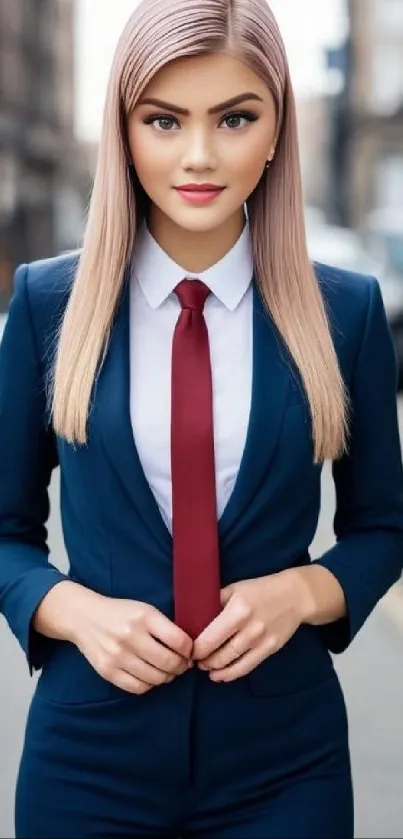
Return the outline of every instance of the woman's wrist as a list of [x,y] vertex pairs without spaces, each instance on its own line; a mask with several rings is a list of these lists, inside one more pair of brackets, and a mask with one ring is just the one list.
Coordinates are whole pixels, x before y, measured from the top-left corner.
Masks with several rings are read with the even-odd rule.
[[326,567],[313,563],[309,565],[288,570],[283,573],[291,574],[292,588],[292,593],[295,600],[295,606],[301,622],[313,625],[320,625],[334,622],[346,616],[347,612],[346,601],[342,587],[334,575]]
[[70,580],[63,580],[55,585],[46,595],[39,605],[32,619],[32,626],[35,631],[47,637],[76,643],[78,630],[81,616],[86,613],[93,598],[100,596],[83,586]]

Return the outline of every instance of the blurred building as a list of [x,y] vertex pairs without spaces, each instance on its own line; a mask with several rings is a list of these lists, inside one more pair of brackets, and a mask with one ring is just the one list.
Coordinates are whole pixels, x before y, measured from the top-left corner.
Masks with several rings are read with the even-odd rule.
[[331,187],[329,157],[329,131],[328,104],[325,96],[317,95],[306,98],[298,98],[296,102],[297,109],[300,155],[303,180],[305,204],[321,209],[326,214],[329,209],[329,198]]
[[350,89],[351,131],[348,178],[350,183],[349,198],[352,222],[358,225],[370,210],[382,207],[402,208],[403,204],[403,0],[349,0],[351,23],[352,73]]
[[74,135],[74,74],[75,0],[0,0],[0,308],[6,306],[11,288],[13,272],[18,263],[52,255],[62,250],[77,247],[81,234],[83,218],[91,186],[87,159]]

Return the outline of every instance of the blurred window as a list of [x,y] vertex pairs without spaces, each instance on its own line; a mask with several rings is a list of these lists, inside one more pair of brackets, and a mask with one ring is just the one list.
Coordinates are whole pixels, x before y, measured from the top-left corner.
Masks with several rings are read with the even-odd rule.
[[45,54],[52,53],[55,36],[55,30],[57,23],[57,4],[52,0],[36,0],[35,16],[36,38],[40,51]]
[[379,41],[374,44],[373,52],[371,98],[372,108],[377,112],[385,115],[394,113],[399,107],[403,100],[403,50],[401,41],[392,43]]
[[4,3],[0,8],[0,96],[2,107],[12,110],[18,108],[24,104],[26,85],[23,70],[21,66],[22,44],[21,40],[22,20],[22,6],[19,0],[14,3]]
[[78,248],[83,231],[84,209],[76,188],[66,183],[58,183],[54,193],[55,221],[55,233],[56,247],[58,251],[64,251]]
[[401,210],[402,206],[403,186],[403,155],[396,154],[385,157],[378,161],[375,167],[374,174],[374,182],[375,198],[374,205],[380,207],[393,207],[397,210]]
[[38,100],[40,111],[47,119],[52,120],[55,115],[56,104],[55,97],[55,77],[54,54],[55,25],[56,21],[55,16],[55,5],[54,0],[37,0],[36,19],[36,36],[38,48],[37,89]]
[[9,107],[19,106],[22,102],[23,96],[24,80],[21,66],[20,55],[15,42],[11,41],[11,43],[3,42],[0,52],[0,90],[2,103],[6,108]]
[[397,272],[403,275],[403,230],[401,236],[394,234],[390,234],[386,236],[385,240],[387,257],[390,264]]
[[56,103],[54,53],[54,39],[55,5],[54,0],[29,0],[24,5],[24,31],[26,74],[30,89],[29,102],[31,112],[35,119],[40,120],[45,119],[49,124],[56,120]]
[[23,7],[24,3],[20,0],[13,0],[13,2],[4,3],[4,9],[1,10],[2,18],[2,25],[4,26],[8,33],[19,34],[22,26],[23,18]]
[[1,185],[0,196],[0,225],[5,224],[13,215],[15,211],[17,203],[17,171],[15,159],[10,152],[0,153],[0,181]]
[[379,229],[376,225],[372,226],[370,225],[367,230],[364,226],[363,236],[363,240],[367,250],[382,266],[386,275],[392,273],[397,278],[403,278],[403,232],[399,234],[395,232]]
[[385,32],[394,32],[397,30],[403,31],[403,0],[374,0],[375,7],[374,12],[374,18],[375,26]]

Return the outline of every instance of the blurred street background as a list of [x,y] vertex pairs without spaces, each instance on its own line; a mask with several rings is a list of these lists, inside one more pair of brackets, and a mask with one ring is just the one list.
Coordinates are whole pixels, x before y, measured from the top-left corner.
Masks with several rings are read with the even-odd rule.
[[[309,250],[314,259],[379,277],[399,365],[399,387],[403,389],[403,0],[271,0],[286,42],[297,100]],[[93,178],[106,82],[117,37],[137,0],[0,0],[0,338],[7,314],[16,265],[79,247]],[[349,651],[336,661],[348,705],[357,812],[356,837],[403,837],[403,584],[399,581],[375,611]],[[29,679],[25,662],[4,622],[0,622],[0,838],[13,836],[13,794],[26,714],[34,680]],[[328,468],[324,469],[322,514],[312,553],[315,557],[333,543],[334,492]],[[56,471],[51,489],[50,543],[54,561],[63,568],[66,562],[58,509],[58,475]],[[403,441],[403,394],[399,396],[400,429]]]

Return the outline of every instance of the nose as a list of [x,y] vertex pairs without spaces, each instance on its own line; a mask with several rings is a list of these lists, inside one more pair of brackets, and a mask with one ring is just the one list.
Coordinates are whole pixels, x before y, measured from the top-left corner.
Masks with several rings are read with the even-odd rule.
[[188,138],[185,152],[183,156],[182,164],[184,169],[189,169],[197,171],[202,171],[214,169],[217,163],[216,158],[212,144],[205,133],[199,132],[193,136]]

